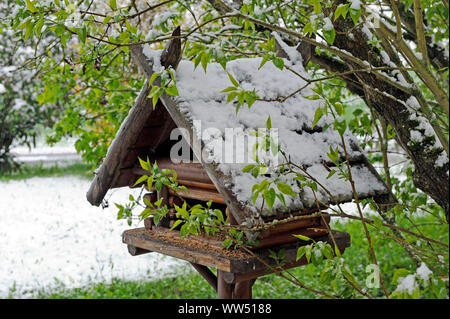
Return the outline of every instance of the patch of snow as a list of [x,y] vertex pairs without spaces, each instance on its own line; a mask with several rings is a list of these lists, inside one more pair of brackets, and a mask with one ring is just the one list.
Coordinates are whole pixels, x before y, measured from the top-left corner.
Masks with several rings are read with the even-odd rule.
[[408,294],[412,294],[417,287],[417,285],[414,274],[411,274],[399,279],[399,284],[396,289],[396,291],[404,291],[410,293]]
[[112,190],[106,197],[109,201],[109,208],[103,209],[91,206],[84,197],[91,181],[77,177],[54,177],[52,178],[32,178],[27,180],[0,182],[0,298],[8,297],[11,289],[15,286],[14,297],[33,297],[33,290],[59,288],[62,284],[66,288],[79,287],[93,283],[108,282],[113,278],[119,278],[127,280],[152,280],[176,272],[177,267],[187,264],[173,258],[154,253],[136,257],[129,255],[127,248],[122,242],[120,233],[129,228],[124,221],[116,220],[117,209],[113,203],[126,203],[130,192],[135,196],[137,191],[126,188]]
[[435,163],[436,166],[441,167],[442,167],[449,162],[449,159],[446,152],[444,151],[442,151],[437,159]]
[[420,266],[416,271],[416,273],[423,281],[427,281],[432,273],[432,272],[426,265],[426,264],[422,262]]
[[[412,130],[411,133],[411,138],[413,141],[422,142],[425,136],[434,137],[434,145],[431,147],[442,148],[442,145],[433,128],[425,117],[416,112],[412,111],[409,117],[409,120],[418,121],[418,125],[416,127],[417,130]],[[414,107],[412,109],[419,110],[420,106],[416,98],[412,96],[406,101],[407,105]],[[423,134],[419,131],[418,130],[423,130]]]
[[361,6],[361,1],[359,0],[350,0],[351,4],[350,8],[352,9],[359,10],[360,10]]
[[331,21],[327,16],[324,20],[325,24],[324,23],[323,30],[325,31],[329,31],[334,29],[333,25]]

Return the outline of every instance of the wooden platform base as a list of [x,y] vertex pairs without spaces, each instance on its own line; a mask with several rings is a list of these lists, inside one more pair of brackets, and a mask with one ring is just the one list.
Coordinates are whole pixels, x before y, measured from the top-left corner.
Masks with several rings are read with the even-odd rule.
[[[310,244],[306,242],[297,242],[258,250],[253,252],[257,257],[240,250],[229,250],[206,243],[200,243],[196,240],[188,238],[179,239],[143,228],[136,228],[124,232],[122,236],[124,243],[128,245],[128,249],[131,255],[140,255],[144,253],[157,252],[185,260],[191,263],[194,267],[211,285],[218,293],[218,298],[229,299],[247,299],[252,297],[252,285],[257,278],[275,272],[268,269],[267,264],[276,267],[276,261],[270,257],[270,251],[276,252],[284,248],[285,253],[285,263],[283,269],[287,269],[307,264],[305,256],[296,262],[297,251],[300,246]],[[332,234],[341,253],[350,245],[350,234],[333,230]],[[315,241],[323,241],[332,244],[332,239],[329,234],[315,239]],[[217,268],[217,277],[208,267]]]

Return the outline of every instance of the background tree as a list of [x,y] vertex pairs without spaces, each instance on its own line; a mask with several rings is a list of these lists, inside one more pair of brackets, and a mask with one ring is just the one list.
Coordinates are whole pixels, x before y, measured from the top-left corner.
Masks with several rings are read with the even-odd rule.
[[25,144],[29,146],[34,145],[37,132],[37,126],[52,126],[57,117],[62,104],[55,100],[41,105],[37,99],[37,89],[41,84],[39,76],[41,71],[28,64],[35,55],[45,54],[37,43],[43,44],[42,48],[52,40],[49,36],[39,39],[29,38],[30,33],[22,38],[12,30],[8,20],[18,9],[15,1],[1,1],[0,6],[0,121],[0,174],[18,167],[11,156],[10,149],[12,144]]

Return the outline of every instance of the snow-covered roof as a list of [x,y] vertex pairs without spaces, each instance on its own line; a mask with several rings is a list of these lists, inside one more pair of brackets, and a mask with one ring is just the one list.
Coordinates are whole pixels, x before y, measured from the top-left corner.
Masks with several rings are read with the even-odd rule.
[[[283,49],[289,58],[284,61],[288,69],[281,70],[269,61],[260,68],[261,58],[238,59],[228,63],[225,70],[217,63],[209,63],[205,72],[201,67],[195,68],[193,62],[182,60],[178,66],[176,73],[179,96],[162,95],[160,99],[177,126],[185,129],[192,135],[191,146],[211,179],[240,224],[251,224],[256,220],[261,219],[260,209],[262,199],[258,199],[254,205],[250,199],[252,186],[266,178],[288,183],[299,196],[295,198],[286,198],[287,209],[277,198],[272,211],[264,209],[261,215],[266,216],[316,208],[313,192],[308,188],[299,189],[292,179],[277,175],[275,170],[272,175],[255,177],[242,171],[250,162],[236,163],[224,159],[231,150],[238,156],[252,148],[251,142],[246,149],[233,144],[231,149],[226,145],[227,129],[234,129],[235,136],[251,140],[252,132],[259,128],[265,128],[269,115],[272,128],[278,130],[278,142],[282,151],[286,153],[293,163],[303,168],[332,194],[332,199],[320,185],[317,192],[318,200],[326,204],[351,201],[353,197],[350,183],[341,179],[337,173],[328,178],[330,168],[334,165],[329,159],[327,154],[330,150],[330,145],[334,149],[338,147],[340,159],[344,159],[345,155],[339,134],[332,129],[323,130],[324,126],[333,122],[332,118],[324,116],[314,127],[312,125],[316,109],[324,102],[320,99],[310,99],[304,98],[315,94],[306,83],[310,77],[301,64],[302,59],[298,52],[286,46]],[[359,147],[356,139],[347,131],[344,136],[346,147],[352,168],[352,172],[359,198],[364,198],[387,194],[387,187],[371,165]],[[240,87],[248,91],[254,90],[259,98],[250,108],[243,106],[236,113],[236,102],[227,103],[227,93],[220,92],[232,84],[228,72],[238,82]],[[152,67],[159,66],[161,51],[154,51],[145,47],[133,50],[136,59],[149,78]],[[207,150],[208,157],[202,158],[195,148],[196,144]],[[303,86],[304,89],[281,102],[280,98],[288,96]],[[278,157],[279,163],[283,162],[284,158]]]
[[[282,150],[288,154],[292,162],[305,168],[307,172],[328,189],[338,201],[350,201],[353,197],[350,182],[342,180],[336,173],[328,179],[329,171],[327,167],[332,165],[327,153],[338,146],[340,158],[345,158],[339,133],[332,129],[322,130],[323,126],[332,122],[332,117],[324,117],[312,128],[315,111],[323,101],[304,98],[316,94],[308,87],[283,102],[273,101],[289,95],[307,84],[305,80],[292,72],[275,67],[273,63],[265,63],[260,70],[261,58],[237,59],[228,63],[225,71],[219,64],[213,63],[208,65],[206,72],[200,67],[194,69],[194,63],[182,60],[177,70],[177,85],[180,96],[175,98],[179,112],[189,120],[198,139],[202,139],[204,144],[209,145],[209,160],[213,160],[217,165],[217,170],[229,177],[230,187],[237,200],[255,213],[261,206],[261,197],[254,206],[250,201],[252,185],[262,181],[266,176],[253,177],[250,173],[241,171],[250,163],[223,163],[224,152],[231,151],[236,153],[241,150],[231,149],[215,148],[212,139],[221,141],[225,144],[225,128],[239,128],[238,133],[250,139],[253,132],[259,128],[265,128],[268,117],[271,118],[272,128],[278,129],[278,141]],[[352,173],[359,196],[366,197],[387,192],[386,186],[380,178],[367,164],[355,138],[347,131],[344,137],[352,167]],[[255,90],[260,99],[272,101],[257,101],[250,108],[242,107],[236,114],[236,104],[226,102],[227,94],[220,92],[231,84],[227,72],[231,74],[245,90]],[[306,188],[301,191],[292,179],[292,174],[289,179],[284,176],[272,176],[272,179],[280,177],[282,182],[290,183],[293,190],[301,195],[297,198],[286,198],[288,210],[298,211],[308,208],[313,208],[316,204],[311,190]],[[264,215],[276,214],[287,210],[277,198],[273,210],[264,209]],[[325,190],[319,187],[317,195],[319,201],[326,203],[333,202]],[[286,61],[293,68],[305,78],[309,78],[300,63],[296,65]],[[206,128],[215,128],[213,136],[204,133]],[[196,127],[195,122],[202,124],[201,132]]]

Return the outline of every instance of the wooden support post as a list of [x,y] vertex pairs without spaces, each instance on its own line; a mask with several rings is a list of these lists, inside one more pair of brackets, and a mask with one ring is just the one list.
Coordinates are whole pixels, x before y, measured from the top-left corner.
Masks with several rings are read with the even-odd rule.
[[217,280],[218,284],[218,290],[217,288],[218,294],[218,299],[232,299],[233,296],[234,284],[230,284],[225,281],[223,277],[223,271],[219,270],[218,271],[218,276]]
[[218,291],[217,278],[211,270],[210,271],[208,267],[198,264],[194,263],[191,262],[192,265],[205,279],[215,290],[216,291]]
[[228,207],[226,209],[226,216],[227,216],[229,220],[229,224],[232,225],[238,225],[237,221],[236,220],[232,214]]
[[[153,203],[157,201],[157,194],[156,192],[152,192],[150,193],[146,193],[143,197],[143,199],[145,199],[149,201],[151,203]],[[144,219],[144,224],[145,228],[150,230],[152,228],[153,222],[153,216]]]
[[251,299],[252,297],[252,286],[254,282],[254,280],[247,280],[249,281],[244,281],[236,283],[235,286],[233,294],[233,299]]
[[149,230],[151,230],[154,223],[153,222],[153,216],[149,217],[145,219],[144,220],[144,227]]

